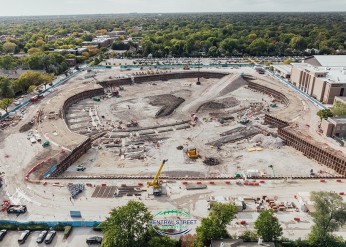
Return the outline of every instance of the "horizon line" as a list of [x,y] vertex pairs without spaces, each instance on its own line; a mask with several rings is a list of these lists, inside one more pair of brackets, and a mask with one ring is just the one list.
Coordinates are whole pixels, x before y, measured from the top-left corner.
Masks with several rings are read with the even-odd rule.
[[235,11],[231,12],[219,11],[209,12],[205,11],[187,12],[131,12],[109,13],[97,13],[69,14],[48,14],[24,15],[0,15],[0,18],[5,17],[36,17],[57,16],[70,16],[101,15],[133,15],[158,14],[156,15],[163,14],[230,14],[237,13],[235,14],[244,13],[297,13],[346,13],[346,11],[342,11],[333,10],[329,11]]

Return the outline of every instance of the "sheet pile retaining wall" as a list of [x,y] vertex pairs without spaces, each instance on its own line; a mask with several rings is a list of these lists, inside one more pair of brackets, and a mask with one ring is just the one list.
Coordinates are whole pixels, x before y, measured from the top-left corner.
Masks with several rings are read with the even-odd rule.
[[341,156],[336,154],[331,151],[324,149],[317,145],[312,143],[304,138],[286,128],[288,125],[288,123],[284,121],[269,115],[265,115],[265,124],[269,124],[274,126],[278,128],[278,136],[283,139],[286,144],[293,147],[297,150],[302,152],[305,156],[316,161],[321,164],[326,166],[334,170],[339,174],[346,177],[346,157]]
[[126,78],[110,80],[100,82],[98,83],[104,87],[113,86],[128,85],[134,83],[140,83],[154,81],[165,81],[174,79],[195,78],[199,77],[202,78],[221,78],[227,75],[227,73],[211,72],[196,72],[195,71],[191,72],[169,73],[165,74],[145,75],[141,76],[134,76],[132,82],[132,78]]
[[263,93],[271,95],[275,98],[279,100],[284,104],[287,106],[290,103],[288,98],[283,94],[275,90],[259,84],[249,81],[248,87],[251,89],[262,92]]

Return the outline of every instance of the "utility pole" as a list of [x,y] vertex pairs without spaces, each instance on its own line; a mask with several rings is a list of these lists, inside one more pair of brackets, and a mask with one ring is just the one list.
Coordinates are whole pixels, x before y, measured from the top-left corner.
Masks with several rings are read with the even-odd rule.
[[201,85],[200,78],[200,57],[198,60],[198,80],[196,84],[199,85]]

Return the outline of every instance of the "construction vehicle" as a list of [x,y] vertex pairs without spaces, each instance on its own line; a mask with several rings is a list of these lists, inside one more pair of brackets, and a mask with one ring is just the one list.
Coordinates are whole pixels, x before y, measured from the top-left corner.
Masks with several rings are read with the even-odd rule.
[[132,120],[125,125],[128,127],[138,127],[138,122],[136,120]]
[[83,164],[81,164],[77,166],[77,171],[84,171],[86,169]]
[[196,159],[199,158],[199,153],[197,149],[198,148],[192,147],[188,147],[186,151],[187,156],[192,159]]
[[45,141],[42,145],[43,147],[47,147],[51,144],[50,143],[49,141]]
[[7,213],[10,214],[12,213],[17,214],[23,214],[27,212],[27,208],[26,205],[10,205],[7,209]]
[[242,117],[239,122],[240,123],[245,125],[245,124],[249,123],[249,118],[248,120],[247,115],[250,109],[248,109]]
[[153,187],[153,194],[154,196],[158,196],[162,195],[162,184],[159,180],[159,177],[163,168],[164,164],[169,160],[163,160],[154,178],[151,182],[147,182],[147,186],[149,187]]
[[197,124],[198,118],[196,114],[194,113],[195,114],[191,114],[190,119],[191,117],[191,122],[189,123],[193,126],[195,126]]

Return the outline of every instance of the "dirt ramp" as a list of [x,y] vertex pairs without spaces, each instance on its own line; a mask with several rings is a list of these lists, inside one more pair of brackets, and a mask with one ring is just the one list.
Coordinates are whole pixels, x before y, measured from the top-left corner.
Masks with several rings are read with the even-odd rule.
[[243,86],[248,85],[248,82],[240,76],[238,76],[235,80],[231,81],[219,94],[218,96],[223,96],[238,89]]

